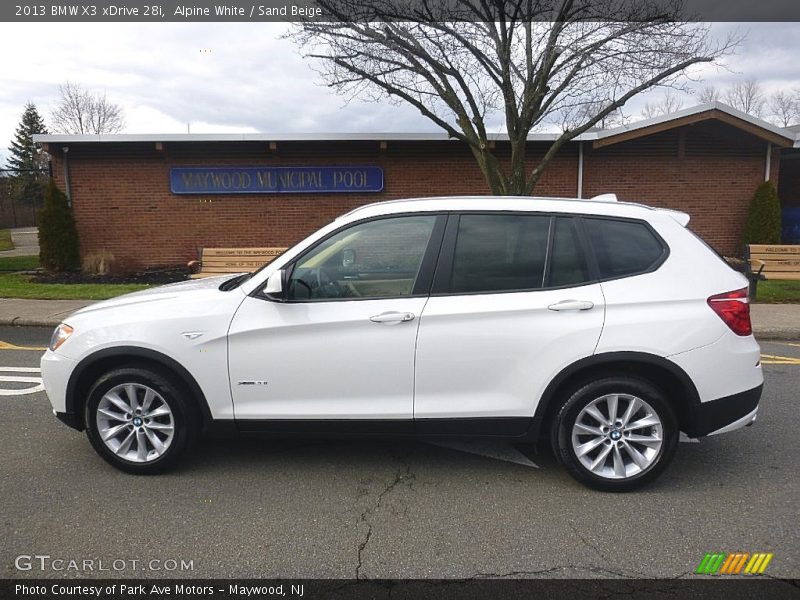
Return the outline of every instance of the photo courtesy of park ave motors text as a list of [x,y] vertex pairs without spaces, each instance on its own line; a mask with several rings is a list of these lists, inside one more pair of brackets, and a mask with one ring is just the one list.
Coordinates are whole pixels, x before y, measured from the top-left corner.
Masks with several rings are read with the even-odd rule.
[[320,598],[559,596],[600,597],[624,586],[638,595],[794,598],[800,575],[800,444],[796,432],[800,353],[800,6],[695,0],[319,0],[303,3],[127,2],[123,11],[81,0],[72,14],[66,5],[0,7],[0,48],[8,58],[0,80],[0,283],[0,528],[0,584],[8,597],[282,596]]

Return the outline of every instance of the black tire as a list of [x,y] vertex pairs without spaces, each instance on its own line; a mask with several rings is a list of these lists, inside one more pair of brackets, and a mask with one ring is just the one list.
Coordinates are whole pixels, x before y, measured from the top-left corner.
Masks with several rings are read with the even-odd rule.
[[[674,456],[678,444],[679,430],[675,413],[662,391],[646,380],[634,376],[620,375],[585,383],[573,389],[554,419],[552,426],[551,437],[554,453],[559,461],[576,480],[594,489],[610,492],[624,492],[637,489],[655,480],[667,467]],[[637,397],[649,404],[661,422],[661,445],[649,465],[636,474],[627,477],[615,478],[598,475],[582,464],[573,447],[572,438],[573,427],[582,410],[595,400],[609,394],[624,394]],[[608,440],[603,444],[611,446],[616,443]],[[600,450],[592,458],[597,457],[603,449],[599,446]],[[613,464],[613,454],[608,460]],[[625,453],[626,457],[631,458],[631,454]]]
[[[111,465],[128,473],[144,475],[161,473],[173,467],[195,440],[200,427],[198,414],[183,388],[169,373],[147,367],[128,366],[115,369],[99,377],[90,389],[84,412],[87,437],[98,454]],[[156,392],[171,411],[174,430],[172,439],[163,454],[146,462],[135,462],[119,456],[112,451],[101,438],[98,428],[97,417],[98,408],[104,395],[117,386],[130,383],[147,386]]]

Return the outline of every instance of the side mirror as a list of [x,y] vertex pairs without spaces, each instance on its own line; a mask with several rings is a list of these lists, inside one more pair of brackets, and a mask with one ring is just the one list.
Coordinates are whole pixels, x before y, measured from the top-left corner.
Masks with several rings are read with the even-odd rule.
[[284,270],[277,270],[270,275],[262,292],[267,295],[280,296],[283,291],[283,282]]

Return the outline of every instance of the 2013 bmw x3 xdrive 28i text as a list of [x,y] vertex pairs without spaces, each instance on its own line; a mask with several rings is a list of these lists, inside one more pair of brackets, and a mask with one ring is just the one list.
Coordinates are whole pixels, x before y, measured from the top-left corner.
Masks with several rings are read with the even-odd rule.
[[76,311],[57,328],[41,363],[45,388],[58,418],[78,430],[85,429],[94,448],[108,462],[131,473],[152,473],[171,467],[202,431],[216,428],[276,434],[344,434],[491,437],[527,442],[549,438],[559,459],[574,477],[591,487],[614,491],[631,490],[656,478],[673,458],[680,430],[695,438],[736,429],[755,421],[763,381],[758,346],[751,333],[746,281],[685,227],[690,217],[683,213],[606,200],[473,197],[391,201],[362,207],[332,222],[255,273],[184,282],[123,296]]

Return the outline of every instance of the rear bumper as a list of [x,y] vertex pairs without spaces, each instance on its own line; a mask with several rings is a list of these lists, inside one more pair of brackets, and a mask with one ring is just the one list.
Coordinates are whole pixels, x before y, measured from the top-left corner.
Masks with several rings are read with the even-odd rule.
[[763,384],[754,388],[735,394],[711,401],[700,403],[694,407],[692,431],[686,432],[692,437],[699,437],[729,432],[751,424],[756,419],[759,402],[763,388]]

